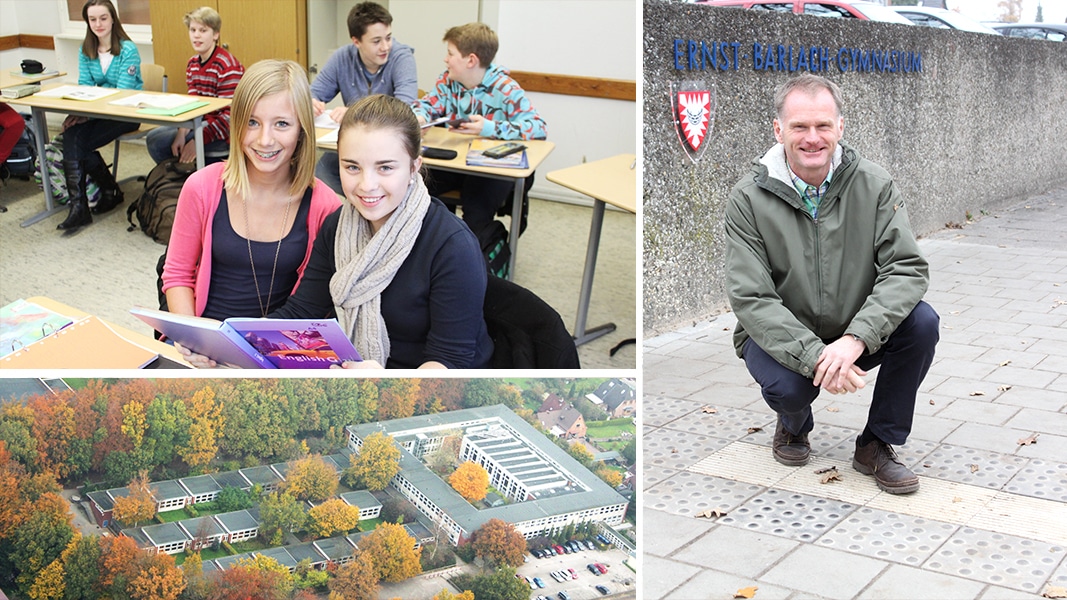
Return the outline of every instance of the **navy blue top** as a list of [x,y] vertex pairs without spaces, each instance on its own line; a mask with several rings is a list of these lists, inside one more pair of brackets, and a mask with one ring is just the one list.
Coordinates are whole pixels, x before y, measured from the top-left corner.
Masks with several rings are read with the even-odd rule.
[[[382,292],[381,308],[392,348],[386,368],[416,368],[428,361],[437,361],[450,368],[487,368],[494,346],[488,335],[483,315],[483,305],[487,279],[486,263],[476,238],[467,226],[437,199],[432,199],[421,230],[409,255],[397,272],[393,280]],[[329,282],[336,270],[334,249],[339,213],[335,211],[326,218],[314,243],[310,258],[299,287],[284,306],[269,316],[279,318],[320,318],[334,315],[334,305],[329,289]]]
[[[270,311],[282,306],[298,281],[298,270],[305,256],[308,243],[307,222],[311,199],[310,187],[301,200],[293,226],[283,240],[279,251],[277,241],[267,242],[250,241],[254,263],[249,262],[248,240],[235,232],[228,216],[228,201],[225,189],[212,222],[211,279],[207,303],[202,316],[222,320],[232,317],[262,317],[260,301]],[[252,263],[255,267],[255,280],[252,276]],[[271,287],[272,270],[274,274],[273,291]],[[274,264],[276,252],[278,256],[276,269]],[[258,280],[258,292],[255,284]]]

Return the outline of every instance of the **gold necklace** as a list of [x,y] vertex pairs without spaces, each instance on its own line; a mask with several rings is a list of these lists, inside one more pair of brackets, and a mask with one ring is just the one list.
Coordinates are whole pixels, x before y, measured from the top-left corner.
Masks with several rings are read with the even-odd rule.
[[287,198],[285,214],[283,218],[275,253],[266,304],[264,304],[261,293],[253,257],[250,235],[250,230],[248,218],[248,205],[246,199],[242,199],[244,211],[244,218],[246,229],[246,240],[256,293],[261,312],[262,318],[267,316],[274,285],[277,263],[292,202],[292,197]]

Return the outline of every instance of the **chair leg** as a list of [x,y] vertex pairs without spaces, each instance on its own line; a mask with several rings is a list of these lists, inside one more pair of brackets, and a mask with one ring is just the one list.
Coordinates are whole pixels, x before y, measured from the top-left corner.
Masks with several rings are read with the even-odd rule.
[[119,157],[119,153],[121,138],[116,138],[113,143],[114,143],[114,151],[112,169],[112,176],[115,181],[119,181],[118,175]]

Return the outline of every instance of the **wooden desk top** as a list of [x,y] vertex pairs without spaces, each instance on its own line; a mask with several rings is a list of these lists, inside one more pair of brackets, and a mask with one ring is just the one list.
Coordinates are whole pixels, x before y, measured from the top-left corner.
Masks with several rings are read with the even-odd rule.
[[66,72],[55,72],[40,76],[22,77],[18,75],[13,75],[7,68],[0,71],[0,88],[4,88],[19,85],[34,83],[40,83],[52,79],[66,76]]
[[619,155],[546,173],[546,179],[553,182],[612,205],[632,213],[636,213],[637,201],[635,154],[622,154]]
[[[481,173],[494,176],[515,179],[528,177],[545,159],[555,149],[555,143],[545,140],[517,140],[527,146],[527,157],[529,168],[523,169],[478,167],[466,165],[466,155],[472,136],[453,132],[441,127],[431,127],[423,130],[423,146],[448,149],[458,152],[456,158],[449,160],[423,158],[423,162],[427,167],[459,172]],[[320,142],[316,145],[321,149],[336,150],[336,142]],[[331,130],[319,128],[316,134],[317,141]]]
[[[16,99],[10,99],[8,103],[73,114],[92,116],[104,116],[120,120],[159,124],[180,124],[231,105],[231,99],[170,94],[138,90],[124,90],[94,101],[84,101],[34,95]],[[136,94],[180,96],[189,98],[189,102],[198,101],[206,101],[207,105],[173,116],[144,114],[138,112],[141,108],[109,104],[113,101]],[[50,85],[43,88],[48,89],[56,86]]]
[[[184,365],[190,366],[178,351],[172,346],[158,340],[151,336],[143,334],[109,322],[104,322],[117,334],[134,343],[160,355]],[[77,319],[83,318],[90,315],[88,313],[47,297],[41,296],[27,298],[28,301],[61,314]]]

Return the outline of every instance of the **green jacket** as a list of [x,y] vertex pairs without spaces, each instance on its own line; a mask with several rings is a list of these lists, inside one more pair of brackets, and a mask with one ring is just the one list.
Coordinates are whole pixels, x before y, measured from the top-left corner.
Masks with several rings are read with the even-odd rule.
[[812,378],[816,361],[826,344],[850,333],[862,340],[871,354],[877,351],[922,298],[929,284],[928,266],[910,227],[903,199],[889,174],[842,142],[839,162],[819,208],[817,221],[808,211],[790,179],[783,147],[779,144],[754,163],[749,173],[732,189],[726,212],[726,278],[729,301],[738,321],[733,340],[739,357],[748,337],[784,366]]

